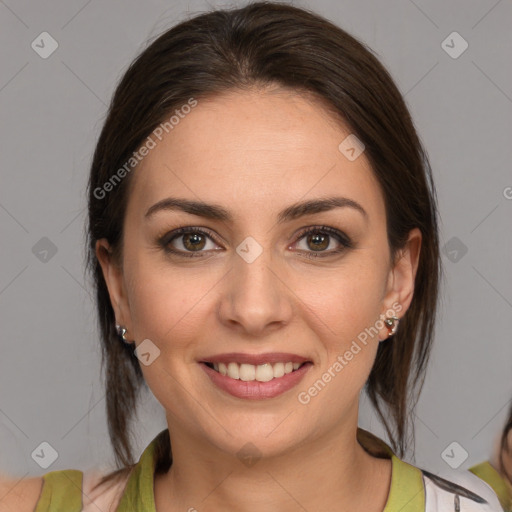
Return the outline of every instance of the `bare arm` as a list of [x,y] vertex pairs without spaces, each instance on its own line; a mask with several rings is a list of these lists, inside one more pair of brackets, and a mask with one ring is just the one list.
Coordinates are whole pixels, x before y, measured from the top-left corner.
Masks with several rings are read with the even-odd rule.
[[17,479],[10,478],[4,475],[0,475],[0,512],[33,512],[35,508],[42,489],[43,481],[43,477],[36,477]]

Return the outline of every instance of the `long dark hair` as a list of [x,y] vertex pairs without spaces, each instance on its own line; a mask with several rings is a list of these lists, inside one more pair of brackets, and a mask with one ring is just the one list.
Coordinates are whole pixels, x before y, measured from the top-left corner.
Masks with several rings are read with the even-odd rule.
[[[121,342],[114,327],[115,319],[104,278],[95,254],[95,241],[106,238],[122,262],[123,223],[132,172],[114,182],[115,175],[158,125],[193,97],[198,101],[222,92],[275,84],[315,96],[323,106],[340,118],[365,145],[365,152],[384,194],[387,220],[387,235],[392,256],[396,256],[414,227],[420,228],[422,244],[412,303],[402,319],[397,333],[389,342],[379,344],[376,360],[366,385],[367,394],[386,428],[393,449],[402,457],[410,439],[411,415],[421,389],[433,338],[441,269],[438,234],[436,196],[429,163],[401,94],[388,73],[369,48],[329,21],[307,10],[280,3],[256,2],[239,9],[211,11],[184,21],[159,36],[132,62],[116,88],[93,158],[88,187],[88,264],[94,280],[103,353],[109,433],[118,465],[126,469],[134,464],[130,439],[131,420],[136,411],[137,397],[144,380],[132,347]],[[157,448],[157,471],[167,471],[172,461],[169,435],[162,437]],[[104,185],[109,180],[112,185],[106,194]]]

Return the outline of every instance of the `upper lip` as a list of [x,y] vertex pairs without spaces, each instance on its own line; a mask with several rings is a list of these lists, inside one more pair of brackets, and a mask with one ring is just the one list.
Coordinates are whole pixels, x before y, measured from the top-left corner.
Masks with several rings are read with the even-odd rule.
[[308,358],[296,354],[286,353],[275,353],[277,352],[259,354],[237,353],[228,353],[209,356],[201,359],[200,362],[209,363],[222,363],[227,364],[232,362],[236,362],[242,364],[260,365],[266,363],[270,363],[272,364],[280,362],[284,363],[288,362],[299,363],[309,362]]

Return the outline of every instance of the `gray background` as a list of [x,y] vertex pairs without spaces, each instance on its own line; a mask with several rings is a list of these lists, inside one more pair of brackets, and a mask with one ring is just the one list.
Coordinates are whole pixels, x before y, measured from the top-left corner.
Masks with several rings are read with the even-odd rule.
[[[125,69],[147,41],[187,15],[230,3],[191,1],[28,1],[0,0],[0,134],[1,160],[0,215],[1,235],[0,296],[1,331],[0,374],[0,470],[21,476],[66,468],[86,469],[112,464],[104,412],[105,404],[99,369],[99,348],[90,286],[84,273],[83,232],[85,217],[85,185],[93,150],[113,89]],[[510,337],[512,314],[512,188],[512,139],[511,2],[507,0],[429,0],[295,2],[316,10],[371,46],[389,69],[404,95],[431,159],[440,199],[442,245],[448,244],[443,258],[447,276],[432,362],[416,416],[416,464],[436,472],[448,467],[440,454],[455,440],[460,444],[449,455],[460,464],[466,450],[469,455],[461,469],[487,458],[504,420],[512,391],[512,346]],[[166,425],[159,404],[150,396],[145,396],[136,432],[139,451]],[[40,468],[30,455],[45,440],[58,452],[58,459],[47,469]],[[60,45],[51,56],[43,60],[30,45],[45,30]],[[455,30],[470,44],[456,60],[443,49],[442,42]],[[363,399],[360,424],[381,435],[382,430]],[[460,41],[447,39],[453,51],[461,50]]]

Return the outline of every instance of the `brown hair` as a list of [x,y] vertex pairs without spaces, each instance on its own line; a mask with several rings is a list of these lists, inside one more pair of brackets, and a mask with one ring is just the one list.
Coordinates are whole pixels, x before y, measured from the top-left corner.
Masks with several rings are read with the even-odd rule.
[[[242,90],[257,86],[277,85],[313,95],[339,117],[365,145],[365,153],[380,184],[385,200],[388,237],[391,255],[396,258],[413,228],[418,227],[422,234],[422,245],[412,302],[391,341],[379,344],[376,360],[365,388],[387,431],[393,449],[402,457],[408,444],[410,420],[421,388],[433,338],[441,267],[438,235],[436,197],[429,163],[402,96],[388,73],[369,48],[335,25],[314,13],[285,4],[258,2],[234,10],[217,10],[186,20],[159,36],[130,65],[117,87],[94,154],[88,187],[89,203],[88,262],[95,284],[103,353],[109,433],[118,465],[129,467],[134,464],[129,434],[131,419],[136,411],[137,395],[144,381],[133,347],[123,343],[116,334],[114,313],[100,266],[95,255],[95,241],[105,237],[121,258],[122,251],[123,222],[129,191],[129,175],[102,197],[97,192],[132,155],[159,124],[192,97],[198,100],[231,90]],[[168,434],[159,444],[157,471],[167,471],[172,461]]]
[[498,460],[500,473],[512,484],[512,476],[507,470],[504,460],[505,455],[510,458],[511,452],[511,448],[510,443],[508,438],[509,434],[512,429],[512,405],[509,409],[507,420],[501,435]]

